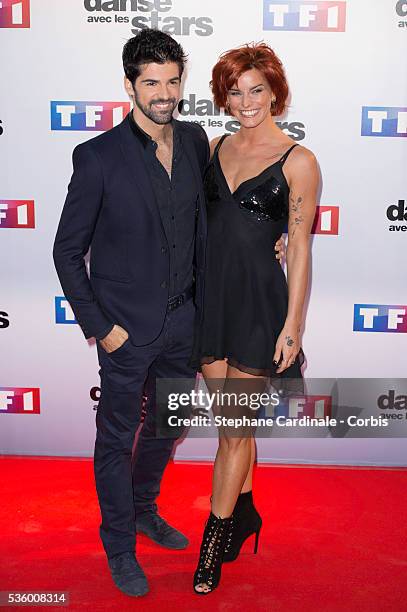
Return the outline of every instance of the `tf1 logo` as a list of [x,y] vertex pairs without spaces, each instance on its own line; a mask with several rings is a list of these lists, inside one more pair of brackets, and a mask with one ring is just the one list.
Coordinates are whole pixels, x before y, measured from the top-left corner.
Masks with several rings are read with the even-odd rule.
[[313,418],[323,418],[332,416],[332,400],[331,396],[315,395],[297,395],[299,396],[281,397],[278,405],[274,406],[265,406],[265,417],[271,417],[300,418],[306,416]]
[[317,206],[314,221],[311,232],[313,234],[317,234],[338,235],[339,223],[339,206]]
[[363,304],[354,304],[354,316],[353,331],[376,332],[407,333],[407,305],[385,305]]
[[40,388],[26,388],[4,387],[0,387],[0,413],[29,414],[40,414]]
[[123,120],[125,115],[130,111],[130,102],[105,102],[83,101],[51,101],[50,105],[51,113],[51,130],[92,131],[105,131],[111,129]]
[[394,137],[407,137],[407,107],[372,107],[366,106],[362,108],[361,132],[361,136]]
[[30,5],[29,0],[0,0],[0,28],[30,28]]
[[[338,235],[339,227],[339,206],[317,206],[311,231],[312,234],[329,235]],[[284,233],[288,233],[288,224],[285,228]]]
[[304,31],[344,32],[346,24],[346,1],[342,0],[332,1],[318,0],[314,1],[306,0],[263,0],[263,30],[269,30]]
[[56,296],[55,299],[55,320],[56,324],[77,324],[73,311],[67,300],[64,296]]
[[26,228],[31,229],[35,228],[34,200],[4,200],[4,199],[0,201],[0,228]]

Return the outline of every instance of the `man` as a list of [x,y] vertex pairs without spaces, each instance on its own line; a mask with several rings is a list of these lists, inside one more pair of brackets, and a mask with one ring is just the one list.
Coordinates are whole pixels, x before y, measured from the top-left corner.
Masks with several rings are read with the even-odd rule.
[[[156,414],[154,391],[156,378],[194,378],[196,373],[188,364],[192,348],[195,314],[201,307],[206,225],[202,175],[209,158],[208,139],[198,124],[176,121],[172,117],[180,96],[181,78],[186,60],[182,47],[168,35],[159,31],[145,29],[125,44],[123,52],[126,91],[133,100],[134,108],[120,125],[76,147],[73,154],[74,169],[54,245],[54,260],[62,287],[86,338],[96,337],[101,381],[101,396],[96,417],[97,431],[94,458],[95,479],[102,518],[100,533],[114,582],[126,594],[139,597],[148,591],[147,579],[134,554],[136,531],[144,533],[156,542],[169,548],[180,549],[188,545],[188,539],[158,516],[156,502],[163,472],[171,454],[174,440],[155,437]],[[142,396],[145,383],[150,390],[149,407],[132,457],[135,433],[140,423]],[[89,278],[83,259],[91,246]]]

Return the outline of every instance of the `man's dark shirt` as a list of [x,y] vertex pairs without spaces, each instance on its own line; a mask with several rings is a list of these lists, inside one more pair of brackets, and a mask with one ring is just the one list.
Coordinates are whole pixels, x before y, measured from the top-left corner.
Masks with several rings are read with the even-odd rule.
[[128,117],[133,132],[144,147],[146,158],[146,163],[154,192],[160,211],[168,244],[161,245],[162,253],[169,247],[170,272],[169,285],[169,298],[175,296],[189,288],[193,282],[193,259],[194,261],[196,211],[198,192],[193,170],[182,145],[182,136],[177,127],[176,122],[172,122],[173,130],[173,151],[171,179],[156,155],[157,143],[135,122],[132,111]]

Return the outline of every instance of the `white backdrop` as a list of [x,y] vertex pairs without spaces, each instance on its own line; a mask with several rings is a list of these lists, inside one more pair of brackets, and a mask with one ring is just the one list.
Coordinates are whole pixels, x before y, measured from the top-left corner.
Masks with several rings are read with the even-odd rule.
[[[190,55],[184,82],[184,119],[202,122],[210,138],[237,127],[230,118],[213,108],[209,86],[211,68],[221,52],[246,42],[264,40],[273,47],[284,63],[292,94],[288,113],[280,119],[286,132],[313,151],[320,162],[322,181],[320,204],[324,213],[313,236],[311,285],[303,344],[307,359],[306,377],[404,378],[407,364],[406,337],[407,317],[405,246],[407,235],[406,179],[407,93],[407,3],[394,0],[301,1],[274,0],[154,0],[122,1],[80,0],[3,0],[0,7],[2,74],[0,197],[0,256],[1,260],[0,311],[0,429],[2,453],[88,455],[93,451],[98,374],[95,346],[85,341],[63,298],[50,253],[71,172],[71,154],[74,146],[108,128],[122,116],[121,104],[128,102],[123,87],[121,53],[124,42],[142,25],[157,25],[173,34]],[[271,439],[259,441],[259,459],[275,461],[393,464],[407,465],[407,453],[403,439]],[[212,457],[215,440],[185,440],[176,451],[179,459]],[[82,113],[87,103],[98,107],[94,129]],[[61,124],[61,103],[69,103],[71,123]],[[367,307],[363,318],[355,317],[359,331],[353,329],[355,304]],[[381,315],[373,317],[369,329],[369,313]]]

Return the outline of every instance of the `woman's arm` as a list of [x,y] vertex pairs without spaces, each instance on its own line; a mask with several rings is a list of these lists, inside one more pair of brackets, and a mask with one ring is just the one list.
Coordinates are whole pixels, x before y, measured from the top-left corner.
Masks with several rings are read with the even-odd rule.
[[290,185],[288,233],[288,243],[286,257],[287,265],[288,299],[288,311],[284,327],[277,341],[274,361],[278,362],[283,357],[281,364],[277,370],[279,374],[293,363],[300,349],[300,329],[309,273],[310,243],[309,237],[315,215],[317,193],[319,181],[318,165],[314,154],[306,148],[301,147],[286,165],[291,176]]

